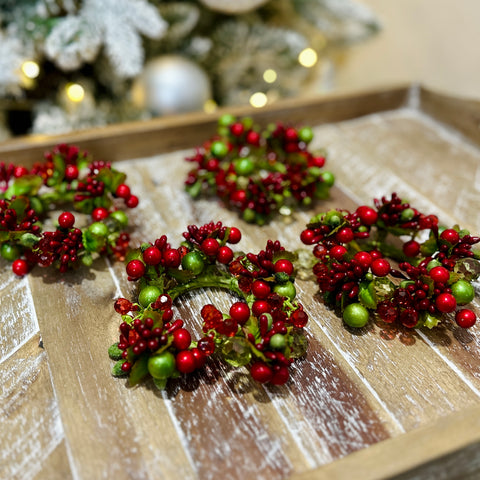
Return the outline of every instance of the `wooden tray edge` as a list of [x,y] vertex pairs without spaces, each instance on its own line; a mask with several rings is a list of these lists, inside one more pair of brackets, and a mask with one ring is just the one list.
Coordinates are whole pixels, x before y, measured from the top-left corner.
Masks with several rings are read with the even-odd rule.
[[460,478],[464,475],[480,472],[480,462],[472,467],[472,460],[477,458],[480,445],[480,404],[470,408],[442,418],[432,425],[420,428],[387,440],[383,441],[319,468],[290,477],[291,480],[351,479],[354,471],[354,477],[364,480],[374,479],[411,478],[419,479],[424,478]]

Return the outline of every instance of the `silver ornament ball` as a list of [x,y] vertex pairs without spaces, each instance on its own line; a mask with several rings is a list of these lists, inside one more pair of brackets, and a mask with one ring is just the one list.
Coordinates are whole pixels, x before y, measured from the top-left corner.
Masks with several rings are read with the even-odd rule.
[[211,99],[211,90],[210,81],[204,70],[191,60],[177,55],[166,55],[151,60],[147,62],[142,73],[134,83],[132,91],[133,100],[136,105],[149,111],[152,115],[157,116],[201,110],[207,100]]

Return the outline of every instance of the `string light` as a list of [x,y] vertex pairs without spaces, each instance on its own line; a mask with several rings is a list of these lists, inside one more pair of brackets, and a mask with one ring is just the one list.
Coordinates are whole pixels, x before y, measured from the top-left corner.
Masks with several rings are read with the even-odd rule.
[[267,103],[268,100],[266,95],[264,93],[260,92],[255,92],[257,93],[252,94],[249,100],[250,104],[254,107],[256,108],[260,108],[264,107]]
[[83,87],[79,84],[75,83],[69,83],[66,87],[66,92],[68,99],[72,101],[73,102],[80,103],[78,102],[84,101],[83,100],[85,96],[85,91]]
[[213,99],[209,99],[204,102],[203,109],[205,113],[212,113],[216,111],[217,107],[217,103]]
[[318,60],[318,56],[316,52],[316,51],[309,47],[301,51],[298,57],[298,60],[301,65],[307,68],[313,67],[317,62]]
[[275,82],[277,78],[277,74],[275,70],[271,69],[267,69],[263,74],[263,78],[266,83],[273,83]]
[[26,61],[22,64],[21,69],[23,73],[26,77],[30,79],[34,79],[37,78],[40,72],[40,68],[38,64],[34,61],[28,60],[30,61]]

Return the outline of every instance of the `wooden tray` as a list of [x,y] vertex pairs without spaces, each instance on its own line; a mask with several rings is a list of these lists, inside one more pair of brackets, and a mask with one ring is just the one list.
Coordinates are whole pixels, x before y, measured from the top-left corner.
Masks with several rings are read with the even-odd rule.
[[[322,305],[312,281],[299,281],[299,299],[308,310],[310,347],[306,361],[297,362],[288,386],[263,389],[242,373],[214,369],[190,382],[177,382],[162,395],[147,382],[133,389],[110,375],[111,362],[105,351],[115,339],[119,320],[113,309],[114,298],[132,292],[121,265],[97,261],[94,271],[69,273],[59,282],[57,275],[38,269],[24,279],[13,278],[7,263],[0,260],[0,369],[2,381],[0,404],[1,433],[0,478],[73,479],[197,479],[420,478],[478,478],[480,470],[480,370],[480,326],[467,332],[453,326],[410,334],[386,332],[374,325],[355,335],[343,327],[340,319]],[[252,114],[259,122],[278,121],[315,125],[315,145],[327,147],[329,167],[338,179],[330,200],[317,208],[349,207],[395,191],[421,210],[436,213],[447,226],[456,223],[479,233],[480,167],[480,104],[441,96],[414,85],[374,92],[286,102],[262,110],[230,109],[235,114]],[[267,238],[277,238],[292,249],[301,247],[297,237],[314,210],[296,214],[290,224],[279,220],[261,228],[248,225],[214,201],[191,202],[181,186],[188,166],[183,157],[213,132],[217,115],[194,114],[55,137],[30,137],[0,144],[0,160],[31,164],[49,147],[59,142],[72,142],[105,159],[124,160],[116,166],[127,173],[134,191],[141,194],[141,204],[135,213],[135,241],[152,240],[166,232],[174,243],[188,224],[219,220],[228,225],[238,224],[245,235],[240,246],[246,250],[262,248]],[[199,306],[211,301],[223,308],[230,299],[220,291],[196,293],[178,303],[179,314],[190,320],[198,319]]]

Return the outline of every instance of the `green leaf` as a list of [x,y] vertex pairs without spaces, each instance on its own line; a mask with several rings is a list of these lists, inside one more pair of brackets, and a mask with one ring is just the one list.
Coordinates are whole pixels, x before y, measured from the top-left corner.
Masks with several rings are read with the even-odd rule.
[[386,277],[376,277],[373,281],[375,296],[377,302],[386,300],[390,298],[393,294],[395,290],[395,287],[391,281]]
[[422,318],[423,323],[427,328],[431,329],[437,326],[440,321],[440,319],[427,313],[426,313],[424,317],[425,318]]
[[3,198],[9,199],[13,196],[19,197],[20,196],[32,196],[37,194],[39,190],[43,183],[42,177],[35,175],[26,175],[16,179],[9,187],[5,193]]
[[96,177],[97,180],[102,181],[105,185],[106,189],[114,193],[119,185],[125,182],[126,176],[125,174],[116,170],[106,167],[101,169],[98,173]]
[[369,281],[371,282],[365,280],[360,283],[359,288],[358,298],[361,304],[365,307],[369,309],[376,309],[377,305],[376,295],[375,290],[374,281]]
[[19,240],[20,245],[30,249],[36,245],[39,241],[40,239],[36,235],[27,232],[22,235]]
[[60,184],[63,180],[65,176],[65,172],[66,166],[65,161],[62,155],[56,154],[53,158],[54,170],[52,175],[47,181],[47,185],[54,186]]
[[134,364],[131,370],[129,378],[129,382],[130,386],[137,385],[148,373],[148,360],[149,356],[147,353],[143,353]]
[[168,382],[168,378],[163,379],[159,379],[153,378],[154,385],[160,390],[165,390],[166,387]]
[[106,239],[104,236],[96,235],[87,229],[83,232],[82,236],[82,240],[84,247],[87,252],[99,252],[104,247],[106,243]]
[[15,211],[17,215],[17,220],[19,224],[24,218],[25,216],[25,213],[30,204],[28,198],[23,196],[20,196],[11,201],[9,207]]

